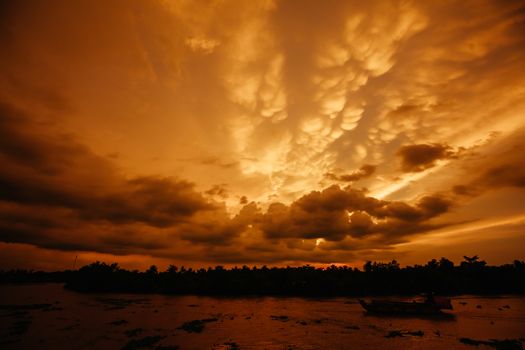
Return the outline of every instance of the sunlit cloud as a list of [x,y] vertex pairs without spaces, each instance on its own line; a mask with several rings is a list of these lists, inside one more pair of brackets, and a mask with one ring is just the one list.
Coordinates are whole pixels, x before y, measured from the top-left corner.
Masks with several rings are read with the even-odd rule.
[[[437,246],[436,254],[446,255],[446,246],[469,232],[483,231],[488,238],[500,228],[519,225],[521,207],[504,190],[524,191],[525,83],[524,10],[518,2],[486,1],[428,3],[413,1],[355,2],[231,1],[203,4],[191,1],[147,1],[111,3],[57,1],[52,3],[11,4],[1,11],[0,42],[4,50],[0,62],[0,250],[17,247],[8,259],[15,261],[28,254],[40,254],[51,267],[50,252],[57,251],[57,261],[68,261],[71,251],[86,257],[114,257],[134,267],[139,261],[244,264],[352,263],[397,252],[422,259],[433,252],[422,245]],[[509,214],[508,222],[493,211],[482,211],[492,192],[502,196],[496,204]],[[421,255],[407,252],[417,246]]]

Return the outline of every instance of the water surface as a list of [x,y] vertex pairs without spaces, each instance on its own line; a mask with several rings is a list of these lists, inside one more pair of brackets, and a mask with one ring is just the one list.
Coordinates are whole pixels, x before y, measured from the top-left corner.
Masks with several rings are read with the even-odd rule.
[[[463,296],[452,298],[454,309],[446,317],[383,317],[367,315],[354,298],[341,298],[321,299],[263,297],[243,298],[215,298],[211,297],[117,294],[82,294],[64,290],[61,284],[39,284],[35,285],[0,285],[0,349],[135,349],[143,345],[163,349],[299,349],[477,349],[458,340],[464,337],[483,340],[492,339],[525,338],[525,297],[519,296],[482,297],[474,296]],[[478,349],[490,349],[483,345]]]

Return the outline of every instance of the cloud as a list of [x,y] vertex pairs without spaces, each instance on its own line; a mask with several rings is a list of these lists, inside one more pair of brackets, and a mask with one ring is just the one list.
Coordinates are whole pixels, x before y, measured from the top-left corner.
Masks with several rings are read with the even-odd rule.
[[240,201],[239,199],[239,204],[244,205],[248,203],[248,198],[245,196],[241,196]]
[[224,199],[228,197],[228,192],[227,185],[225,184],[216,184],[218,185],[213,185],[210,189],[205,191],[204,193],[210,196],[217,196]]
[[212,156],[213,157],[208,157],[196,160],[195,161],[203,165],[215,166],[225,168],[231,168],[237,166],[239,163],[236,161],[221,161],[218,157]]
[[452,201],[442,196],[424,196],[414,205],[398,201],[385,201],[367,196],[366,192],[348,187],[344,189],[334,185],[321,191],[313,191],[295,201],[288,206],[281,203],[272,203],[262,218],[261,229],[269,239],[287,238],[314,239],[322,238],[328,241],[342,241],[346,236],[361,237],[376,233],[386,237],[390,240],[393,236],[400,238],[415,233],[431,229],[430,220],[447,212],[452,205]]
[[[0,169],[0,240],[4,242],[26,243],[49,249],[91,251],[116,254],[147,254],[155,256],[184,256],[185,242],[208,247],[228,245],[249,226],[257,223],[261,214],[259,208],[246,200],[238,214],[231,218],[225,207],[208,200],[200,193],[196,191],[194,183],[174,178],[155,176],[126,177],[110,159],[98,156],[89,149],[76,141],[72,135],[57,135],[52,128],[35,123],[35,116],[13,106],[3,105],[0,109],[0,158],[5,166]],[[215,185],[204,194],[222,197],[227,195],[225,185]],[[190,247],[186,250],[196,252],[200,248]]]
[[502,187],[506,186],[513,187],[525,187],[525,171],[523,168],[522,163],[516,163],[505,163],[490,167],[482,173],[483,174],[475,181],[486,186],[491,187]]
[[423,196],[414,206],[412,206],[405,203],[397,201],[389,202],[372,212],[379,218],[392,218],[408,222],[418,222],[430,219],[448,211],[452,203],[451,200],[441,196],[435,195]]
[[451,147],[447,145],[437,144],[415,144],[413,145],[407,145],[400,148],[397,153],[397,156],[401,158],[401,168],[403,172],[420,172],[429,168],[434,167],[437,160],[452,158],[455,154]]
[[[306,194],[289,204],[272,203],[264,213],[255,203],[243,200],[244,207],[231,219],[225,207],[209,202],[187,181],[155,176],[125,177],[110,160],[98,156],[74,140],[72,136],[57,138],[50,130],[38,128],[25,113],[13,107],[3,107],[4,123],[0,124],[0,135],[4,141],[0,150],[0,155],[8,165],[0,173],[0,180],[5,190],[2,194],[3,214],[0,218],[3,241],[34,244],[46,248],[65,250],[88,250],[118,254],[145,253],[160,256],[185,254],[176,247],[177,242],[188,242],[195,245],[192,250],[196,252],[202,249],[208,258],[216,256],[218,249],[225,260],[228,246],[230,253],[267,244],[272,241],[283,242],[284,246],[277,244],[275,261],[284,256],[299,258],[296,251],[317,251],[312,240],[322,239],[332,242],[341,242],[347,237],[364,238],[374,234],[384,236],[387,242],[434,227],[428,221],[448,210],[451,202],[441,197],[426,196],[414,205],[402,202],[382,201],[368,196],[364,190],[334,186]],[[374,172],[375,166],[366,165],[350,176],[355,180]],[[204,193],[210,195],[224,195],[224,186],[215,186]],[[13,146],[19,143],[25,146],[20,150]],[[262,236],[249,238],[256,232],[261,232]],[[310,240],[309,244],[299,243],[303,240]]]
[[213,52],[216,47],[220,44],[220,42],[216,40],[208,38],[196,37],[192,38],[190,38],[186,39],[185,43],[194,51],[201,52],[205,54],[209,54]]
[[[215,209],[213,205],[209,203],[198,193],[194,189],[194,185],[188,182],[169,178],[147,177],[138,177],[124,182],[122,190],[116,193],[110,193],[93,199],[93,205],[89,208],[82,208],[81,215],[86,218],[93,219],[101,219],[116,222],[141,222],[153,226],[162,227],[171,226],[180,222],[200,211]],[[88,203],[92,200],[88,197],[84,202]]]
[[[345,262],[393,255],[399,242],[410,244],[416,234],[423,242],[428,231],[468,219],[496,215],[495,210],[470,210],[471,202],[482,201],[489,192],[518,192],[524,188],[523,160],[523,64],[524,60],[523,7],[519,2],[483,1],[464,2],[459,12],[457,2],[347,2],[237,1],[215,2],[207,6],[192,1],[108,2],[61,1],[1,4],[0,43],[4,49],[0,58],[0,168],[0,240],[64,251],[72,250],[198,262]],[[497,202],[500,213],[518,207],[504,200]],[[340,186],[362,181],[370,191]]]
[[376,169],[375,165],[364,164],[360,169],[353,172],[349,174],[345,174],[339,175],[332,173],[325,173],[324,176],[331,180],[345,182],[354,182],[359,180],[363,178],[366,178],[372,175]]
[[[204,198],[190,182],[168,177],[148,176],[126,177],[110,160],[96,155],[86,147],[78,143],[69,135],[58,135],[32,121],[34,117],[12,106],[2,105],[0,109],[0,159],[3,165],[0,171],[0,192],[2,237],[4,241],[43,244],[47,247],[61,247],[65,249],[97,249],[93,237],[102,237],[108,232],[118,231],[125,226],[130,232],[135,229],[139,231],[168,228],[183,224],[201,212],[216,212],[218,207]],[[128,235],[129,245],[124,244],[125,237],[102,239],[103,243],[120,241],[123,247],[135,245],[133,235]],[[162,241],[154,244],[155,234],[150,231],[148,239],[141,239],[143,249],[154,247]],[[67,230],[72,231],[59,239],[59,233]],[[224,220],[228,218],[227,213],[222,213]],[[94,229],[91,234],[85,233],[89,229]]]
[[239,213],[232,218],[230,218],[224,207],[220,210],[199,212],[186,222],[176,227],[175,231],[180,233],[180,238],[189,242],[201,244],[212,247],[231,244],[234,239],[239,237],[249,226],[254,225],[260,220],[261,212],[255,203],[252,202],[243,206]]
[[491,144],[489,148],[481,149],[478,154],[465,165],[465,175],[460,183],[453,186],[452,191],[459,195],[469,196],[473,197],[478,196],[488,191],[508,187],[512,187],[521,188],[525,187],[525,170],[523,166],[525,162],[525,144],[524,139],[525,133],[525,129],[521,128],[495,143]]

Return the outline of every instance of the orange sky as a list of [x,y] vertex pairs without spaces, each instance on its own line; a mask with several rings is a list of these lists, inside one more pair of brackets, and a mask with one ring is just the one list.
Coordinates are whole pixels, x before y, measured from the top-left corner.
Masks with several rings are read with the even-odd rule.
[[95,260],[116,261],[129,268],[142,268],[154,262],[162,268],[171,263],[189,266],[237,265],[360,264],[366,260],[396,259],[405,265],[445,256],[459,262],[463,255],[479,255],[493,265],[525,258],[525,50],[525,7],[521,1],[234,1],[63,1],[3,1],[0,11],[0,268],[64,269],[72,267],[76,255],[81,265]]

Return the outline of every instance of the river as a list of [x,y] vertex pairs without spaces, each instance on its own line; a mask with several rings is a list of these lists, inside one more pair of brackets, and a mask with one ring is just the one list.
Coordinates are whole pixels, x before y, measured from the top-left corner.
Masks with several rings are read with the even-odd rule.
[[[223,298],[192,296],[141,295],[123,294],[81,294],[66,290],[59,284],[36,284],[32,285],[0,285],[0,348],[5,349],[181,349],[277,349],[281,350],[316,349],[476,349],[475,346],[460,342],[461,337],[479,340],[498,339],[518,339],[525,344],[525,296],[499,296],[495,297],[461,296],[452,298],[453,310],[445,317],[382,317],[365,314],[355,298],[336,298],[322,299],[273,297]],[[483,344],[479,349],[491,349]]]

